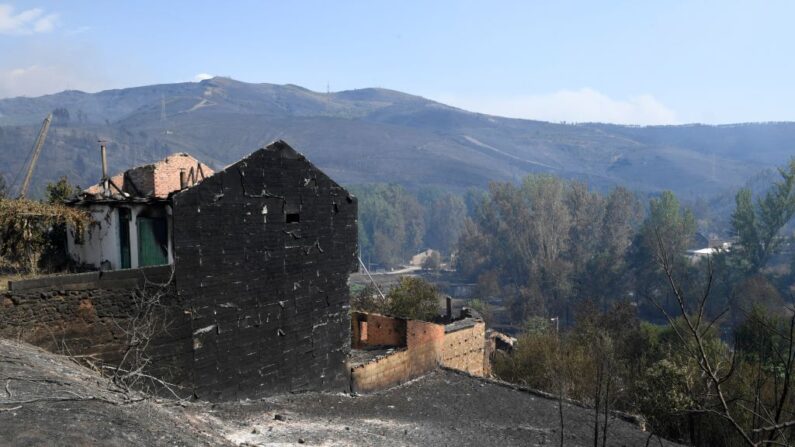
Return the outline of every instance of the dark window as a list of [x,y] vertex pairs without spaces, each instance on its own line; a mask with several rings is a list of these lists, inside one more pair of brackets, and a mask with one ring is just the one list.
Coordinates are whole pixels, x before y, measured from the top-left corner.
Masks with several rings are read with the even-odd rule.
[[130,226],[131,214],[129,209],[125,208],[119,208],[119,235],[121,255],[120,268],[127,269],[131,267],[130,230]]
[[286,223],[296,223],[300,222],[300,214],[298,213],[287,213],[286,216]]

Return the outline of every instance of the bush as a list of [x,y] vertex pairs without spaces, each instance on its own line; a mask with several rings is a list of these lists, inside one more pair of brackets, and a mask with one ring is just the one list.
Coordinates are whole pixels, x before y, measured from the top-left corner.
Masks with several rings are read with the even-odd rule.
[[392,315],[406,318],[422,320],[431,320],[438,315],[439,309],[439,296],[435,287],[431,284],[419,278],[411,277],[402,277],[397,286],[393,287],[387,294],[387,303],[388,313]]
[[379,313],[383,314],[388,312],[388,303],[380,294],[374,285],[369,284],[366,286],[351,287],[351,309],[355,311],[374,313]]

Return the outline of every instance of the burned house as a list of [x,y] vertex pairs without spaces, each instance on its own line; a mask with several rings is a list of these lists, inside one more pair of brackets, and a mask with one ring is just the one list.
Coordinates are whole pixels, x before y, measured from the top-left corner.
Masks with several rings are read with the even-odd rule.
[[213,173],[212,169],[185,153],[173,154],[158,162],[130,169],[113,177],[108,178],[104,145],[102,149],[103,173],[101,182],[83,191],[70,205],[82,208],[89,212],[92,224],[86,234],[77,235],[69,231],[67,235],[67,248],[70,256],[75,262],[106,270],[125,269],[173,263],[172,222],[172,208],[169,195],[196,184]]
[[343,390],[349,386],[345,362],[350,343],[348,275],[357,268],[357,204],[355,198],[283,141],[277,141],[199,183],[172,196],[176,286],[180,295],[190,297],[191,307],[194,382],[198,395],[239,394],[247,395],[306,390]]
[[155,277],[168,289],[166,329],[150,344],[152,365],[183,390],[202,399],[223,400],[305,390],[344,391],[350,387],[345,361],[350,347],[348,276],[356,267],[357,237],[357,204],[355,198],[282,140],[277,141],[216,173],[186,154],[177,154],[155,164],[130,170],[111,179],[104,175],[102,184],[89,189],[70,205],[87,209],[95,221],[85,235],[71,235],[68,250],[80,261],[94,266],[100,271],[10,283],[8,292],[1,296],[0,316],[13,323],[0,329],[0,333],[44,346],[55,338],[67,344],[80,338],[79,349],[70,348],[72,353],[90,355],[102,344],[102,359],[127,349],[119,320],[135,313],[130,296]]

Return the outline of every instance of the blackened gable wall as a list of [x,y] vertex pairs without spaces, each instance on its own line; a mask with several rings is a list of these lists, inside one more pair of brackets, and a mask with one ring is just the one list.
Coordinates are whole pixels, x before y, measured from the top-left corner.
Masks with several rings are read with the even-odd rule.
[[275,393],[309,390],[346,390],[349,384],[345,362],[350,343],[349,302],[347,284],[348,274],[356,268],[357,236],[357,206],[355,198],[285,143],[278,141],[208,178],[201,183],[173,196],[173,219],[176,285],[179,294],[189,299],[193,336],[193,381],[197,397],[211,400],[261,396]]

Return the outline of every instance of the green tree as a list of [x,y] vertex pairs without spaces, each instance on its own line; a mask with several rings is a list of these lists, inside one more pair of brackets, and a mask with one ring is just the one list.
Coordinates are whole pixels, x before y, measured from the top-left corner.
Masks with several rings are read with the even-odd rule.
[[62,176],[57,182],[53,183],[52,182],[48,183],[46,187],[47,195],[46,199],[48,204],[57,204],[62,203],[76,195],[79,190],[79,188],[70,184],[66,176]]
[[617,188],[606,197],[581,183],[568,181],[549,175],[535,175],[527,177],[519,187],[509,183],[492,183],[489,194],[476,205],[470,219],[465,220],[457,246],[456,269],[465,277],[478,282],[483,296],[501,295],[505,298],[515,322],[525,321],[530,315],[564,316],[575,302],[594,298],[604,303],[610,298],[618,298],[624,294],[625,253],[630,246],[640,212],[638,203],[634,196],[623,188]]
[[612,190],[605,199],[599,230],[594,236],[596,240],[590,256],[587,260],[586,268],[579,277],[578,288],[579,293],[583,296],[589,297],[601,305],[602,310],[606,310],[608,300],[622,300],[627,292],[625,277],[628,267],[626,254],[630,247],[640,219],[642,209],[636,196],[622,186]]
[[696,230],[695,219],[690,209],[683,209],[673,192],[665,191],[657,198],[650,199],[649,213],[641,228],[640,233],[642,247],[650,256],[654,263],[659,256],[668,255],[683,255]]
[[389,313],[392,315],[413,319],[424,320],[430,320],[437,316],[439,312],[439,305],[440,297],[435,287],[431,284],[419,278],[413,277],[402,277],[397,285],[387,292],[388,308]]
[[485,200],[488,198],[488,194],[486,190],[482,189],[474,188],[469,188],[465,193],[463,198],[467,211],[467,215],[470,216],[475,214],[476,210],[480,208]]
[[423,209],[415,197],[399,185],[376,184],[351,188],[358,198],[359,210],[359,230],[360,254],[365,262],[380,263],[390,267],[401,264],[420,248],[425,234],[425,225]]
[[445,194],[432,201],[426,210],[427,215],[426,220],[426,231],[424,240],[427,247],[434,248],[446,254],[450,253],[463,227],[466,216],[466,206],[463,200],[459,196],[451,194]]
[[734,250],[741,267],[751,273],[757,272],[764,268],[770,258],[781,246],[785,239],[780,236],[780,231],[791,219],[795,213],[795,158],[792,158],[785,169],[778,169],[782,179],[775,183],[765,194],[754,203],[751,190],[746,188],[739,191],[736,196],[736,208],[732,216],[731,223],[733,229],[739,237],[739,246]]
[[[688,271],[690,267],[685,257],[686,250],[696,229],[694,216],[690,210],[683,209],[673,192],[665,191],[659,197],[650,199],[649,211],[636,236],[630,254],[630,262],[635,283],[635,292],[645,298],[654,297],[656,301],[668,306],[673,311],[675,304],[668,290],[665,276],[662,271],[661,262],[665,261],[679,271]],[[659,295],[666,296],[663,300]]]
[[382,298],[380,292],[376,286],[372,284],[367,285],[356,290],[351,289],[351,309],[355,311],[367,312],[383,314],[389,312],[389,305],[388,300]]

